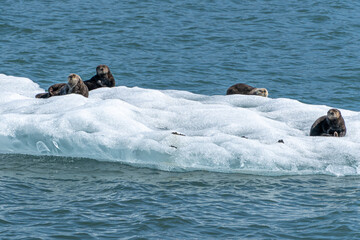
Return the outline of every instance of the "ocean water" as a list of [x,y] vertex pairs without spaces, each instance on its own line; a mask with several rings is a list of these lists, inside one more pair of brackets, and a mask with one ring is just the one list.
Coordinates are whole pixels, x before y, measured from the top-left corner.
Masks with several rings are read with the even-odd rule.
[[[359,107],[360,73],[360,3],[356,1],[201,1],[39,1],[3,0],[0,9],[0,113],[0,239],[273,239],[360,239],[360,111]],[[69,73],[77,73],[85,80],[93,76],[98,64],[108,64],[116,80],[116,87],[91,91],[88,99],[78,95],[70,95],[45,99],[34,99],[35,93],[44,92],[52,83],[65,82]],[[330,107],[340,109],[347,125],[347,135],[343,138],[309,137],[310,127],[317,118],[325,114]],[[269,98],[253,96],[225,96],[227,87],[240,82],[269,89]]]

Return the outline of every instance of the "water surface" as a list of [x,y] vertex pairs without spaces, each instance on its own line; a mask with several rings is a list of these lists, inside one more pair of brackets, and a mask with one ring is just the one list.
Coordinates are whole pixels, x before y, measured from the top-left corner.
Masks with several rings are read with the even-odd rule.
[[[293,112],[304,118],[289,125],[301,136],[300,143],[292,147],[300,154],[302,147],[304,154],[297,158],[271,155],[275,160],[265,159],[265,171],[268,166],[278,166],[277,174],[225,172],[216,167],[216,161],[201,162],[213,166],[210,170],[190,170],[193,163],[189,160],[182,170],[160,170],[152,164],[148,166],[88,158],[52,156],[42,155],[46,149],[41,143],[36,144],[43,135],[35,135],[32,130],[46,126],[30,125],[18,132],[12,132],[14,124],[22,125],[24,119],[35,119],[34,109],[45,110],[40,105],[25,109],[29,99],[20,99],[17,105],[0,105],[3,114],[0,121],[1,130],[11,147],[3,145],[0,157],[0,239],[149,239],[220,239],[360,239],[359,209],[360,205],[358,145],[356,136],[358,131],[360,76],[360,3],[356,1],[291,0],[221,1],[128,1],[98,1],[4,0],[0,6],[0,74],[29,78],[44,89],[54,83],[65,82],[68,74],[75,72],[85,80],[93,76],[97,65],[108,64],[115,77],[117,86],[140,87],[144,91],[174,89],[199,94],[196,98],[213,99],[213,95],[224,95],[229,86],[241,82],[268,89],[270,97],[287,104],[287,99],[295,99],[315,106],[297,104],[290,102],[283,119],[294,120]],[[344,118],[350,126],[347,137],[339,143],[322,140],[321,152],[309,152],[307,135],[311,115],[331,107],[340,108],[350,118]],[[316,165],[305,164],[309,171],[305,173],[293,168],[301,157],[302,161],[311,154],[318,155]],[[211,126],[212,118],[204,118],[206,132],[200,132],[200,137],[211,136],[211,142],[217,141],[211,130],[225,132],[221,126]],[[269,121],[271,114],[260,106],[260,116]],[[317,167],[334,164],[334,159],[339,160],[337,167],[329,170]],[[322,152],[330,146],[340,150],[341,154]],[[41,151],[31,155],[20,154],[34,149]],[[221,164],[227,156],[219,154],[216,158]],[[180,92],[172,93],[181,97],[190,93]],[[233,100],[241,109],[245,103]],[[234,167],[237,163],[248,159],[238,158]],[[292,141],[285,140],[284,148]],[[70,129],[82,128],[86,123]],[[193,148],[199,153],[204,148]],[[255,133],[255,139],[264,135]],[[156,98],[156,94],[144,95]],[[239,145],[239,151],[247,151]],[[143,94],[138,101],[146,99]],[[257,151],[262,157],[265,152]],[[151,157],[151,164],[157,160]],[[260,162],[263,158],[253,159]]]
[[256,239],[356,239],[360,238],[359,225],[359,177],[301,176],[268,177],[237,174],[225,174],[200,171],[181,173],[160,171],[152,169],[130,167],[122,164],[98,162],[90,159],[80,159],[49,157],[38,157],[19,155],[1,155],[0,189],[2,193],[0,222],[2,238],[18,239],[31,237],[43,239],[101,239],[122,238],[126,239],[151,238],[183,239],[203,237],[213,239],[225,238]]

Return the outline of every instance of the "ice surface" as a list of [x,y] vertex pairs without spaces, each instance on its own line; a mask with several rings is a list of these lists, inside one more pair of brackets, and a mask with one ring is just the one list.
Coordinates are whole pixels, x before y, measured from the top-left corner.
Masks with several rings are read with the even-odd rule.
[[[46,99],[34,99],[35,94],[46,91],[29,79],[0,75],[0,153],[12,153],[38,155],[43,154],[97,159],[101,161],[115,161],[172,171],[201,170],[269,175],[304,174],[360,175],[360,112],[351,111],[340,109],[347,125],[347,134],[344,138],[324,137],[309,137],[310,126],[319,117],[326,114],[329,106],[311,105],[288,99],[275,99],[252,96],[233,95],[229,96],[205,96],[183,91],[166,90],[162,91],[149,89],[120,87],[92,90],[87,98],[74,94]],[[187,135],[185,136],[171,134],[173,131]],[[283,139],[284,143],[278,143],[278,139]]]

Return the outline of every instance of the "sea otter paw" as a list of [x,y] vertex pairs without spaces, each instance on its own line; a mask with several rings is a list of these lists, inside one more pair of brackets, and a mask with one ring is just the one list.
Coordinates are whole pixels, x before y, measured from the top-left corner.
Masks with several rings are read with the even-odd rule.
[[339,135],[335,130],[334,135],[335,137],[339,137]]
[[99,81],[98,79],[97,83],[99,86],[104,87],[105,86],[100,79]]

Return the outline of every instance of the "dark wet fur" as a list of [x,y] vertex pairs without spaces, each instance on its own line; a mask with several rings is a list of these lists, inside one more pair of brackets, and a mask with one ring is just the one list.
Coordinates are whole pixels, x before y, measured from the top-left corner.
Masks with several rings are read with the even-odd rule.
[[346,135],[346,129],[345,122],[342,116],[340,115],[341,116],[337,119],[333,120],[328,119],[327,115],[326,115],[317,119],[312,126],[310,132],[310,136],[335,136],[334,133],[337,132],[338,136],[342,137]]
[[40,93],[36,95],[35,98],[49,98],[50,97],[49,93]]
[[49,87],[48,89],[48,93],[40,93],[35,96],[37,98],[48,98],[54,96],[64,95],[66,94],[66,90],[67,84],[65,83],[58,83],[60,84],[55,84]]
[[48,98],[53,96],[57,96],[69,94],[73,93],[83,95],[84,97],[88,97],[89,93],[89,92],[86,86],[82,80],[80,80],[74,88],[70,91],[69,86],[65,83],[63,83],[55,84],[49,87],[48,92],[49,93],[40,93],[35,96],[37,98]]
[[115,80],[112,74],[111,73],[109,67],[108,69],[108,73],[99,75],[97,74],[90,79],[91,80],[84,81],[85,85],[87,86],[89,91],[99,88],[104,87],[114,87],[115,85]]
[[239,94],[243,94],[248,95],[250,91],[251,91],[255,88],[246,84],[240,83],[238,84],[236,84],[228,88],[226,95]]
[[68,86],[67,84],[66,87],[66,94],[70,94],[73,93],[83,95],[84,97],[88,97],[89,95],[89,91],[87,87],[82,80],[78,80],[80,81],[71,89],[71,92]]

